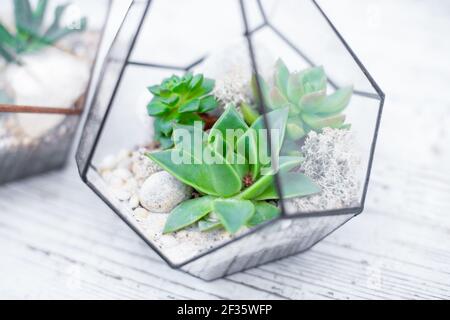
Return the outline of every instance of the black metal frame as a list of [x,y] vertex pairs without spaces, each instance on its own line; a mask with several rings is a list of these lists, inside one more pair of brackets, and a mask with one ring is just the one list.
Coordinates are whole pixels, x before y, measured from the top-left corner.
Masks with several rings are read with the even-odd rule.
[[[278,218],[256,227],[241,235],[227,242],[199,254],[185,262],[178,264],[174,264],[137,229],[124,216],[121,212],[88,178],[88,170],[98,171],[91,163],[96,149],[123,76],[125,70],[128,65],[164,69],[187,72],[202,62],[206,57],[201,58],[186,66],[176,66],[134,61],[129,60],[147,15],[152,1],[146,0],[146,6],[136,32],[133,36],[132,41],[121,69],[119,77],[104,115],[98,128],[87,158],[84,163],[77,161],[80,175],[83,181],[134,231],[165,261],[173,268],[178,269],[209,254],[264,228],[278,220],[289,219],[318,218],[326,216],[343,215],[351,216],[344,224],[363,211],[370,177],[377,138],[385,99],[385,95],[376,82],[319,5],[316,0],[311,0],[327,23],[364,74],[377,94],[355,90],[353,94],[380,101],[370,153],[366,177],[364,183],[360,206],[356,207],[316,212],[303,213],[299,215],[287,215],[282,201],[280,201],[282,208],[282,215]],[[265,27],[270,28],[281,40],[298,54],[311,66],[317,65],[287,38],[269,21],[263,6],[260,0],[256,0],[264,22],[251,30],[249,28],[244,0],[239,0],[242,17],[245,27],[244,35],[248,43],[253,69],[258,70],[253,49],[252,35]],[[341,224],[322,238],[312,244],[309,248],[313,246],[342,226]],[[278,191],[282,191],[278,175],[275,180]],[[334,88],[338,87],[333,80],[328,79],[329,84]],[[261,90],[260,85],[257,81],[258,94],[261,99]],[[261,104],[258,108],[262,111],[267,110]],[[97,100],[98,90],[94,96],[93,103]],[[79,153],[83,142],[82,138],[79,148]],[[104,76],[105,70],[103,70],[100,79]],[[130,6],[129,10],[136,2],[136,0]],[[267,119],[265,121],[267,127]]]

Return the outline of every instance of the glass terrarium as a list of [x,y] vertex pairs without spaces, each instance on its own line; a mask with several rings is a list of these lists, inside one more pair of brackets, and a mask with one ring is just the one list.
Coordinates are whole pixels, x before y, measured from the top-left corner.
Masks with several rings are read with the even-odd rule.
[[77,162],[82,179],[171,266],[207,280],[211,280],[274,260],[305,251],[363,210],[384,97],[383,93],[316,2],[309,0],[228,0],[218,1],[196,0],[155,0],[133,2],[105,62],[102,79],[89,114],[77,154]]
[[66,162],[85,102],[99,46],[108,15],[110,4],[109,0],[92,1],[86,0],[73,0],[69,1],[51,0],[3,0],[0,4],[0,184],[31,175],[62,167]]

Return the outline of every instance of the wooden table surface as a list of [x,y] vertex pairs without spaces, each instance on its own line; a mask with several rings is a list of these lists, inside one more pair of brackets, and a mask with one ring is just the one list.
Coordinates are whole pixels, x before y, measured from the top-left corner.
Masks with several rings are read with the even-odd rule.
[[157,299],[162,298],[217,299],[221,298],[280,299],[446,299],[450,298],[450,52],[450,3],[445,0],[424,1],[416,0],[339,0],[322,0],[322,5],[387,94],[387,100],[367,202],[366,211],[306,253],[269,264],[213,282],[205,282],[171,269],[162,261],[80,181],[73,163],[65,170],[0,187],[0,298],[125,299]]

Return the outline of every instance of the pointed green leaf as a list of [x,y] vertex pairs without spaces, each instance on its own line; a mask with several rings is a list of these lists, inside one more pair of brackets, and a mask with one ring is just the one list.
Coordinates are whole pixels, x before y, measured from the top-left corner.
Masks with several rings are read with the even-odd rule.
[[309,114],[303,114],[302,117],[303,121],[310,127],[315,130],[319,130],[327,127],[334,128],[340,128],[344,123],[346,118],[345,115],[341,114],[333,115],[334,116],[325,117],[317,115]]
[[233,234],[240,230],[251,218],[255,212],[255,207],[251,201],[231,199],[216,199],[213,203],[213,210],[217,215],[225,228],[229,233]]
[[147,107],[148,115],[153,116],[157,116],[165,113],[169,111],[170,109],[170,107],[158,99],[154,99],[153,101],[149,103]]
[[276,85],[281,92],[284,96],[287,96],[287,86],[290,73],[288,69],[282,59],[278,59],[276,63],[275,80]]
[[[257,199],[259,195],[263,193],[272,183],[273,185],[275,171],[271,172],[268,172],[264,175],[259,178],[255,183],[240,193],[236,198],[240,199],[249,200]],[[303,160],[302,158],[298,157],[281,156],[279,159],[279,170],[280,172],[284,171],[288,171],[300,165]]]
[[210,213],[212,210],[214,198],[209,196],[206,196],[195,199],[188,200],[183,202],[172,211],[169,216],[166,222],[163,232],[165,234],[177,231],[189,226],[198,221]]
[[215,80],[207,78],[204,78],[201,86],[202,90],[202,94],[204,95],[208,94],[212,92],[215,86]]
[[276,218],[280,215],[280,209],[273,205],[263,201],[261,202],[256,202],[254,203],[255,207],[255,213],[252,218],[248,221],[247,226],[252,227],[256,226],[265,222],[272,220]]
[[301,81],[301,75],[298,73],[292,73],[289,77],[287,85],[287,96],[290,102],[296,105],[303,95],[304,94],[303,85]]
[[[242,134],[243,133],[248,130],[248,126],[242,118],[242,117],[237,110],[234,105],[231,104],[226,107],[224,112],[216,122],[211,130],[217,130],[221,132],[223,138],[227,139],[227,130],[235,130],[236,134],[240,133],[237,130],[242,130]],[[227,144],[231,144],[231,141],[226,141]]]
[[218,103],[215,97],[211,95],[209,96],[203,97],[200,101],[200,106],[198,111],[201,113],[205,113],[213,110],[218,107]]
[[[308,196],[319,193],[321,190],[319,186],[311,179],[305,175],[301,173],[291,172],[279,172],[279,180],[283,194],[283,199]],[[280,198],[276,189],[275,184],[271,184],[265,191],[256,198],[256,200],[275,200]]]
[[190,82],[190,90],[193,90],[191,91],[197,90],[201,86],[204,79],[204,76],[202,74],[198,74],[194,76]]
[[281,108],[288,107],[290,103],[289,102],[279,89],[277,87],[273,87],[270,92],[270,96],[271,102],[270,107],[273,109],[277,109]]
[[161,92],[160,87],[159,85],[154,85],[152,86],[151,86],[147,88],[149,92],[151,92],[153,95],[158,96],[159,96]]
[[180,107],[178,110],[179,113],[184,113],[195,112],[199,110],[200,106],[200,100],[198,99],[196,99],[191,101],[181,106]]
[[292,123],[292,122],[287,124],[287,134],[288,138],[295,141],[300,139],[304,137],[306,134],[306,133],[301,123]]
[[44,17],[47,7],[48,1],[46,0],[39,0],[35,10],[33,13],[33,19],[34,29],[35,27],[38,31],[41,28]]
[[353,87],[347,87],[338,90],[324,99],[316,106],[315,113],[319,113],[334,114],[342,112],[348,105],[352,96],[353,92]]
[[242,188],[242,181],[240,175],[236,171],[233,165],[227,163],[222,155],[214,150],[208,145],[203,147],[217,158],[220,159],[221,163],[217,163],[209,164],[207,166],[209,172],[209,176],[203,178],[211,180],[213,185],[216,192],[214,192],[222,197],[230,197],[238,193]]
[[274,109],[271,104],[270,93],[270,87],[262,77],[258,75],[253,75],[251,82],[252,89],[254,98],[258,105],[262,103],[261,102],[259,98],[258,89],[258,83],[259,85],[260,90],[261,88],[261,94],[264,101],[264,107],[267,111],[267,108],[272,109]]
[[[176,149],[162,151],[158,152],[148,153],[147,156],[182,182],[205,194],[219,196],[210,178],[211,173],[210,172],[209,167],[202,164],[198,164],[194,162],[195,160],[193,154],[184,150],[176,148]],[[180,163],[184,157],[191,162],[186,164],[181,163],[181,164],[176,161],[179,157]],[[201,158],[198,162],[201,163]]]
[[318,106],[322,104],[326,98],[326,93],[323,89],[322,91],[318,91],[311,93],[306,94],[300,99],[299,104],[300,108],[303,112],[312,113],[317,113],[317,110]]
[[221,222],[217,220],[213,219],[209,219],[207,216],[205,219],[201,220],[198,222],[198,226],[201,232],[207,232],[223,228],[223,226]]
[[256,119],[260,117],[260,115],[257,111],[257,110],[253,108],[253,107],[246,103],[242,103],[240,107],[240,109],[243,115],[245,121],[248,125],[252,125],[256,120]]
[[307,69],[303,71],[299,74],[303,88],[305,94],[319,91],[326,90],[327,83],[327,79],[324,68],[321,66]]

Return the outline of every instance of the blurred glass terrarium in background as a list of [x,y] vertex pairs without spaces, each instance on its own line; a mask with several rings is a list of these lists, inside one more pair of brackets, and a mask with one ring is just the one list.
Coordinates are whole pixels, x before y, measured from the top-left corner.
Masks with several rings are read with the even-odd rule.
[[[77,163],[83,180],[171,266],[208,280],[217,278],[306,250],[363,210],[384,95],[314,0],[229,0],[217,1],[197,0],[133,1],[105,62],[103,77],[90,110],[77,154]],[[205,160],[209,156],[220,162]]]
[[6,182],[60,167],[65,164],[84,105],[104,27],[108,16],[110,0],[97,1],[79,0],[64,1],[54,0],[3,0],[0,4],[0,183]]

